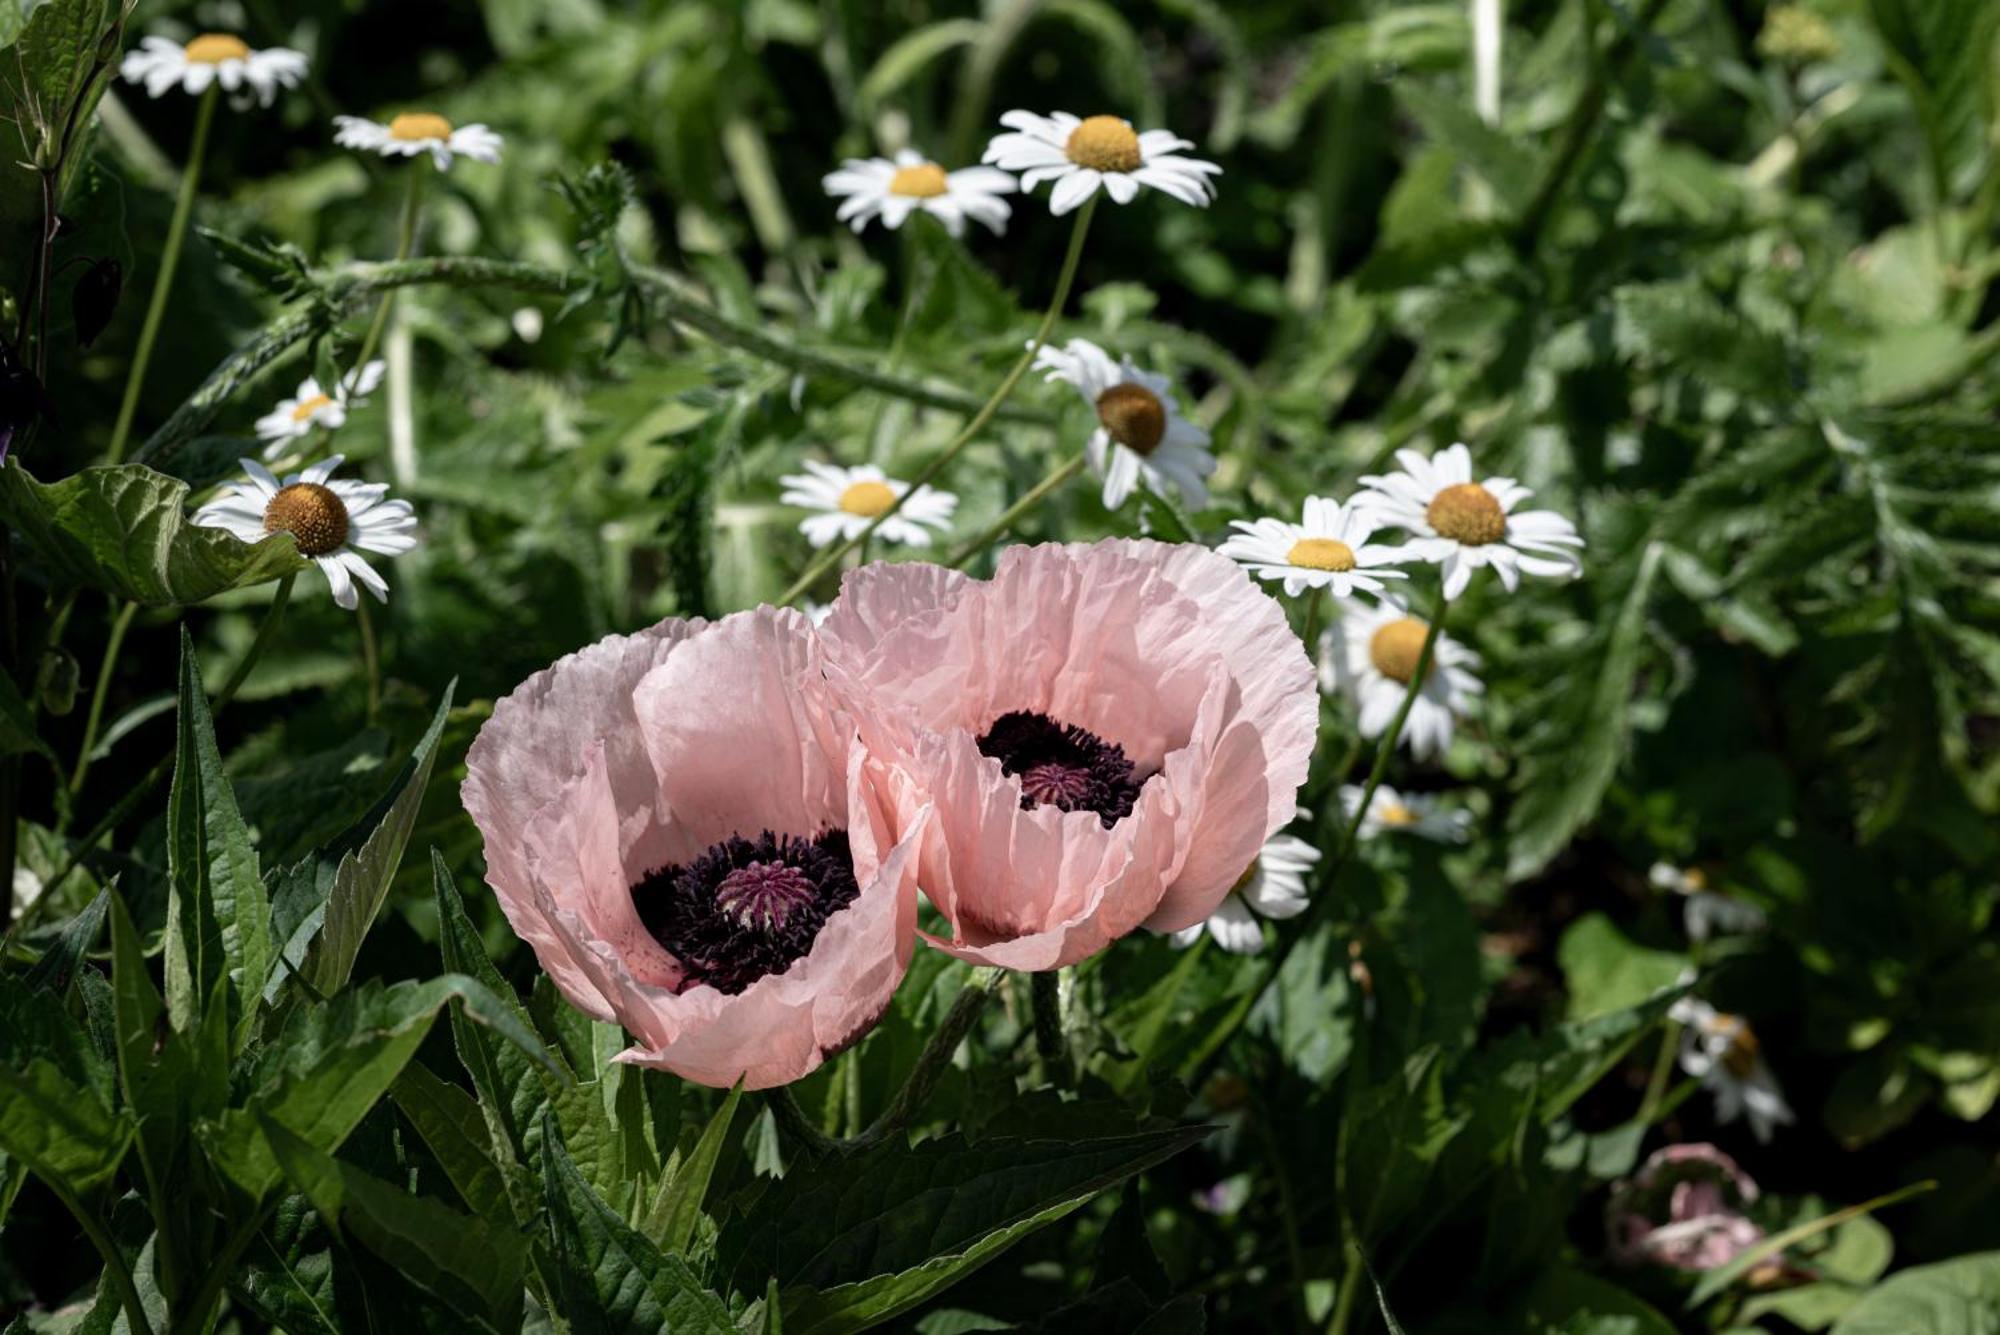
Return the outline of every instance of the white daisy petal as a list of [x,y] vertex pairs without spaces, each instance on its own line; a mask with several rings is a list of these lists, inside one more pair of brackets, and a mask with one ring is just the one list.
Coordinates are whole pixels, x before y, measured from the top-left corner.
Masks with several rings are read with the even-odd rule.
[[1143,185],[1196,208],[1207,205],[1213,193],[1210,178],[1222,171],[1216,164],[1177,155],[1195,145],[1166,130],[1137,131],[1123,118],[1100,115],[1083,119],[1062,111],[1047,117],[1012,109],[999,118],[1009,132],[993,136],[981,160],[1021,174],[1020,189],[1030,191],[1045,183],[1054,183],[1049,199],[1051,214],[1059,216],[1077,209],[1101,187],[1114,203],[1127,204],[1137,197]]

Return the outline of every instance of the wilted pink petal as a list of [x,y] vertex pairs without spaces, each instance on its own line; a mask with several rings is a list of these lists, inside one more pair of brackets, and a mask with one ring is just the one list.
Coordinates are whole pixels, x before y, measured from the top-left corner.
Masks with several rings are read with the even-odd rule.
[[[469,754],[464,802],[485,837],[489,880],[509,920],[572,1003],[596,1018],[621,1022],[636,1039],[620,1060],[664,1067],[705,1085],[767,1087],[798,1079],[874,1025],[903,975],[914,940],[916,854],[929,814],[911,809],[899,843],[877,777],[828,686],[810,624],[799,614],[763,608],[716,622],[667,622],[632,637],[612,637],[556,663],[498,703]],[[703,893],[687,900],[653,873],[679,867]]]
[[1705,1143],[1668,1146],[1653,1154],[1634,1177],[1614,1186],[1607,1211],[1607,1233],[1612,1256],[1629,1264],[1652,1263],[1690,1271],[1706,1271],[1726,1264],[1763,1240],[1765,1232],[1741,1211],[1758,1197],[1758,1187],[1727,1154]]
[[1274,831],[1292,819],[1315,739],[1318,703],[1311,665],[1278,605],[1230,561],[1198,546],[1109,541],[1008,549],[993,579],[984,583],[922,565],[873,566],[851,575],[823,629],[832,676],[850,700],[871,747],[891,764],[900,820],[928,806],[936,816],[923,852],[922,888],[952,926],[949,938],[933,941],[962,958],[1023,970],[1048,969],[1080,960],[1139,926],[1170,932],[1206,919]]

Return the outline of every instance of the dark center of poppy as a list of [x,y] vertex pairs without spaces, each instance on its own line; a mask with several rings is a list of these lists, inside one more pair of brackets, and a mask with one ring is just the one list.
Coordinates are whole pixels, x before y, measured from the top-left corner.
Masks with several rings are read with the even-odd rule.
[[833,830],[810,839],[763,832],[756,840],[731,835],[689,862],[648,873],[632,891],[643,924],[687,971],[686,988],[704,983],[733,996],[767,975],[781,973],[809,952],[824,924],[859,895],[845,830]]
[[1023,810],[1049,804],[1065,811],[1093,811],[1107,828],[1131,812],[1142,785],[1123,749],[1078,726],[1063,724],[1039,712],[1015,711],[998,718],[978,741],[980,754],[1000,760],[1004,773],[1021,779]]

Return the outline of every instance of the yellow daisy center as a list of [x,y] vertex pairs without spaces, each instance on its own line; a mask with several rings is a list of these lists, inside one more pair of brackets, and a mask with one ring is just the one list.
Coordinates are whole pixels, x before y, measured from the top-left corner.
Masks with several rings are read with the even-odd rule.
[[1159,445],[1165,434],[1167,419],[1165,406],[1159,396],[1143,386],[1131,382],[1110,386],[1098,396],[1095,406],[1099,421],[1116,441],[1142,455],[1148,455]]
[[1418,818],[1416,813],[1410,807],[1400,802],[1389,801],[1379,804],[1376,815],[1377,822],[1387,826],[1402,827],[1414,824]]
[[1760,1043],[1746,1021],[1735,1015],[1718,1014],[1703,1027],[1714,1036],[1728,1039],[1729,1045],[1720,1057],[1725,1068],[1739,1080],[1748,1080],[1754,1072],[1761,1050]]
[[296,423],[308,422],[322,409],[332,405],[333,399],[328,395],[323,393],[299,402],[292,414],[292,420]]
[[301,554],[310,557],[323,556],[339,549],[346,541],[350,528],[349,512],[334,490],[322,484],[301,482],[283,487],[267,505],[263,525],[266,533],[290,532]]
[[185,58],[192,64],[218,65],[226,61],[247,59],[251,54],[250,48],[239,38],[231,34],[207,33],[198,36],[186,44],[184,51]]
[[871,480],[853,482],[841,494],[837,503],[840,510],[853,515],[872,519],[884,513],[894,505],[896,498],[894,491],[883,482]]
[[1681,874],[1688,892],[1697,893],[1707,890],[1709,883],[1706,875],[1700,868],[1686,868]]
[[1346,572],[1354,570],[1357,564],[1354,552],[1348,544],[1332,538],[1307,537],[1294,543],[1287,555],[1287,563],[1293,567],[1331,572]]
[[1098,171],[1127,173],[1137,170],[1143,162],[1138,136],[1129,123],[1121,118],[1098,114],[1081,121],[1070,134],[1065,145],[1065,152],[1072,162],[1082,167]]
[[888,188],[891,194],[916,198],[930,198],[944,195],[947,190],[947,177],[945,171],[935,163],[925,162],[899,168],[890,179]]
[[1463,483],[1447,487],[1436,494],[1426,509],[1426,520],[1437,534],[1466,545],[1484,545],[1500,541],[1506,534],[1506,516],[1497,499],[1482,484]]
[[453,132],[452,123],[443,117],[429,112],[414,112],[397,115],[389,124],[388,133],[392,139],[404,141],[448,140]]
[[1415,676],[1429,630],[1428,624],[1421,619],[1405,617],[1386,623],[1373,633],[1369,645],[1370,662],[1383,676],[1407,685]]

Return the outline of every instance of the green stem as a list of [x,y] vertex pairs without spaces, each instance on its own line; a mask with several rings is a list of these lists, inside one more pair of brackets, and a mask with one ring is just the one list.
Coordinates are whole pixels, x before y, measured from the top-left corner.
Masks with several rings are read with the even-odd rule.
[[1327,596],[1323,589],[1314,587],[1307,590],[1303,628],[1301,638],[1308,657],[1317,661],[1317,639],[1321,612]]
[[100,667],[87,717],[82,743],[69,785],[72,798],[81,792],[90,764],[102,719],[105,702],[125,636],[140,605],[128,600],[114,621]]
[[1082,469],[1085,463],[1084,457],[1079,453],[1057,468],[1011,506],[982,533],[959,548],[949,558],[947,565],[952,568],[961,568],[975,556],[986,550],[1006,534],[1020,518]]
[[835,1153],[841,1144],[813,1125],[798,1103],[789,1086],[781,1086],[765,1091],[765,1097],[781,1133],[803,1145],[813,1155],[822,1157]]
[[[409,166],[407,191],[401,216],[398,247],[394,262],[404,262],[412,258],[419,230],[425,183],[431,170],[427,156],[419,155]],[[353,364],[352,374],[358,377],[379,345],[399,289],[389,288],[383,294]]]
[[781,606],[793,603],[880,526],[899,511],[905,501],[938,476],[988,424],[1033,363],[1035,356],[1046,342],[1066,302],[1078,268],[1085,240],[1100,197],[1094,193],[1079,211],[1053,296],[1025,353],[975,415],[887,509],[875,517],[861,533],[824,551],[777,601]]
[[1661,1046],[1648,1082],[1637,1118],[1642,1125],[1651,1125],[1661,1114],[1661,1105],[1675,1064],[1682,1025],[1670,1020],[1663,1028]]
[[970,1035],[998,983],[1000,970],[982,967],[973,973],[915,1063],[907,1080],[881,1116],[849,1144],[855,1149],[871,1145],[906,1127],[924,1104],[961,1043]]
[[199,102],[189,155],[149,305],[107,455],[107,463],[116,464],[123,460],[149,362],[162,323],[189,224],[220,91],[219,85],[211,85]]
[[1360,1251],[1350,1239],[1346,1247],[1347,1261],[1336,1294],[1336,1305],[1327,1328],[1328,1335],[1345,1335],[1351,1322],[1355,1297],[1359,1290],[1362,1272],[1362,1259]]
[[[55,892],[118,824],[128,817],[170,771],[174,757],[169,754],[128,789],[115,806],[73,848],[71,853],[15,927],[17,933],[27,927],[43,906],[54,901]],[[282,578],[249,649],[211,704],[211,716],[219,715],[233,699],[273,641],[297,576],[295,572]]]
[[1060,1010],[1060,971],[1052,969],[1030,973],[1034,1033],[1037,1051],[1047,1067],[1050,1078],[1058,1083],[1067,1083],[1066,1045]]
[[367,685],[366,718],[371,725],[376,721],[380,708],[381,686],[379,649],[367,598],[357,589],[356,614]]
[[51,1174],[42,1179],[75,1219],[100,1255],[116,1289],[132,1335],[152,1335],[152,1328],[139,1295],[132,1271],[105,1224],[94,1211],[85,1206],[70,1188]]

